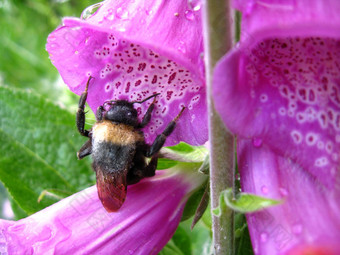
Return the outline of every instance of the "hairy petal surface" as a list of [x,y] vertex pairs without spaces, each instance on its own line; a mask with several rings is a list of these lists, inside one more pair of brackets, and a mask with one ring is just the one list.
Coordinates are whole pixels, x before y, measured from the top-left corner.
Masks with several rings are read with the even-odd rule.
[[201,177],[195,175],[187,176],[182,174],[163,171],[152,178],[145,179],[136,185],[128,186],[128,196],[122,208],[117,213],[107,213],[97,196],[97,191],[95,186],[71,196],[43,210],[17,222],[0,220],[1,251],[10,254],[157,254],[168,241],[175,231],[181,218],[182,213],[188,194],[202,183]]
[[[46,47],[52,61],[71,90],[78,94],[82,93],[89,76],[94,76],[94,81],[90,83],[88,102],[93,111],[107,100],[118,99],[125,99],[130,101],[141,100],[155,93],[160,93],[150,125],[145,128],[146,140],[151,142],[179,112],[183,105],[187,107],[175,131],[167,141],[166,145],[173,145],[181,140],[194,145],[203,144],[207,139],[204,78],[203,63],[201,55],[203,48],[201,25],[200,5],[183,1],[140,0],[118,1],[104,1],[96,12],[85,19],[67,18],[63,19],[63,25],[49,35]],[[140,118],[146,111],[151,102],[145,102],[144,104],[136,105]]]
[[[292,234],[295,223],[292,219],[297,216],[297,222],[303,227],[303,233],[297,237],[293,234],[292,241],[287,247],[304,247],[320,240],[320,246],[339,251],[339,244],[334,248],[334,239],[328,238],[331,232],[338,240],[340,236],[340,225],[339,217],[334,217],[335,213],[339,213],[340,183],[340,34],[339,1],[315,1],[250,0],[248,1],[234,1],[237,7],[243,12],[241,42],[217,64],[214,76],[214,94],[216,107],[227,127],[238,136],[240,144],[246,144],[249,149],[243,149],[239,164],[246,166],[242,171],[243,191],[263,195],[262,186],[267,185],[272,188],[264,188],[270,198],[282,197],[280,190],[281,184],[286,184],[287,193],[286,204],[269,210],[276,221]],[[254,247],[259,254],[273,254],[276,241],[266,242],[270,229],[264,217],[249,217],[249,227]],[[253,151],[259,150],[257,158],[253,156]],[[276,251],[287,252],[285,247]],[[261,232],[265,233],[262,241]],[[328,248],[327,240],[331,241]],[[262,224],[262,228],[257,227]]]
[[224,58],[216,70],[215,77],[216,84],[215,91],[216,106],[225,122],[230,129],[242,137],[254,139],[254,143],[264,143],[270,145],[273,150],[279,154],[289,157],[315,176],[324,184],[330,187],[334,186],[339,174],[340,112],[340,39],[313,37],[303,38],[297,37],[291,38],[279,38],[265,39],[249,50],[248,54],[241,50],[236,50]]
[[[340,223],[339,219],[340,211],[340,206],[337,200],[340,194],[326,188],[299,165],[287,158],[278,155],[265,145],[258,147],[254,147],[252,142],[243,140],[239,145],[238,156],[239,154],[239,168],[242,179],[242,189],[255,194],[284,201],[283,204],[254,213],[246,215],[255,254],[339,254],[340,248],[338,242],[340,234]],[[308,253],[308,251],[319,251],[322,253]]]

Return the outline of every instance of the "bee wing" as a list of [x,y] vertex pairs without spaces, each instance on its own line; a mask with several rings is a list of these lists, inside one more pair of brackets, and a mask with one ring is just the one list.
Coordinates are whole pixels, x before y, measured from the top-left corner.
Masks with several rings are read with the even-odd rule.
[[121,207],[124,202],[126,197],[127,191],[126,175],[127,171],[109,173],[105,171],[98,167],[95,168],[96,174],[98,195],[105,209],[109,212],[115,212]]

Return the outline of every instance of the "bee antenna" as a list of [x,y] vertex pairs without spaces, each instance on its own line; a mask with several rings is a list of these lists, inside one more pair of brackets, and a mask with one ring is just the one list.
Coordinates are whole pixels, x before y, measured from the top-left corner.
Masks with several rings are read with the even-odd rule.
[[161,94],[159,93],[155,93],[157,94],[154,94],[148,97],[141,101],[133,101],[130,103],[134,104],[132,103],[137,103],[141,104],[150,99],[159,95]]

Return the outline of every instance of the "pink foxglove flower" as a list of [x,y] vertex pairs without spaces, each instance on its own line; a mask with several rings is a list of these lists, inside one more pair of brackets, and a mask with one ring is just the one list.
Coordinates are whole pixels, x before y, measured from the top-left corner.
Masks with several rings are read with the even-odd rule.
[[195,173],[191,174],[164,170],[152,178],[144,179],[140,183],[128,187],[128,196],[122,208],[117,213],[107,213],[97,196],[97,191],[95,186],[75,194],[22,220],[16,222],[12,221],[0,220],[0,254],[137,254],[157,254],[173,235],[179,223],[185,203],[190,193],[202,184],[202,176]]
[[286,201],[281,205],[267,209],[247,216],[252,243],[256,254],[304,254],[309,251],[320,252],[316,254],[340,254],[340,248],[340,127],[340,2],[335,0],[320,1],[316,0],[260,0],[240,0],[233,3],[243,14],[242,19],[241,42],[219,62],[214,75],[214,93],[216,107],[227,127],[239,137],[238,157],[243,191]]
[[[64,81],[74,93],[79,94],[84,90],[89,75],[95,78],[89,89],[88,102],[93,111],[107,100],[117,99],[140,100],[156,93],[160,93],[154,113],[150,124],[144,129],[147,142],[151,142],[179,112],[183,105],[187,108],[174,132],[167,140],[166,145],[172,145],[182,141],[195,145],[203,144],[207,139],[207,129],[204,78],[204,66],[202,58],[203,46],[201,23],[200,6],[198,1],[156,0],[107,0],[83,12],[82,19],[74,18],[63,18],[63,25],[49,35],[46,47],[52,61],[60,73]],[[140,105],[137,109],[139,113],[144,113],[151,102]]]

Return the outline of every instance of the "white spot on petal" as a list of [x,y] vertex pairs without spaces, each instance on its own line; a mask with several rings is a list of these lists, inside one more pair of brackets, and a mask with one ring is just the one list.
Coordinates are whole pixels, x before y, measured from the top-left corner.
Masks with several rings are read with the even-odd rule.
[[338,155],[335,153],[333,153],[332,156],[332,160],[334,161],[338,161]]
[[302,142],[303,138],[302,134],[298,131],[297,130],[293,130],[290,134],[295,144],[300,144]]
[[336,142],[339,143],[340,143],[340,135],[338,133],[335,138],[336,138]]
[[278,111],[278,112],[281,116],[285,116],[287,112],[286,109],[287,108],[281,107],[280,107]]
[[326,150],[326,152],[330,154],[332,152],[333,148],[333,143],[330,141],[329,140],[326,144],[326,148],[325,146]]
[[318,141],[317,146],[318,149],[323,150],[324,148],[324,142],[320,141]]
[[314,133],[310,132],[309,134],[308,132],[305,138],[306,144],[309,146],[314,146],[312,145],[316,144],[318,137],[318,135]]
[[328,158],[326,157],[321,157],[315,160],[315,166],[318,167],[323,167],[329,164]]
[[305,114],[301,112],[298,112],[296,115],[296,119],[298,123],[304,123],[306,120]]
[[268,96],[265,94],[261,94],[260,97],[260,101],[263,103],[268,101]]

